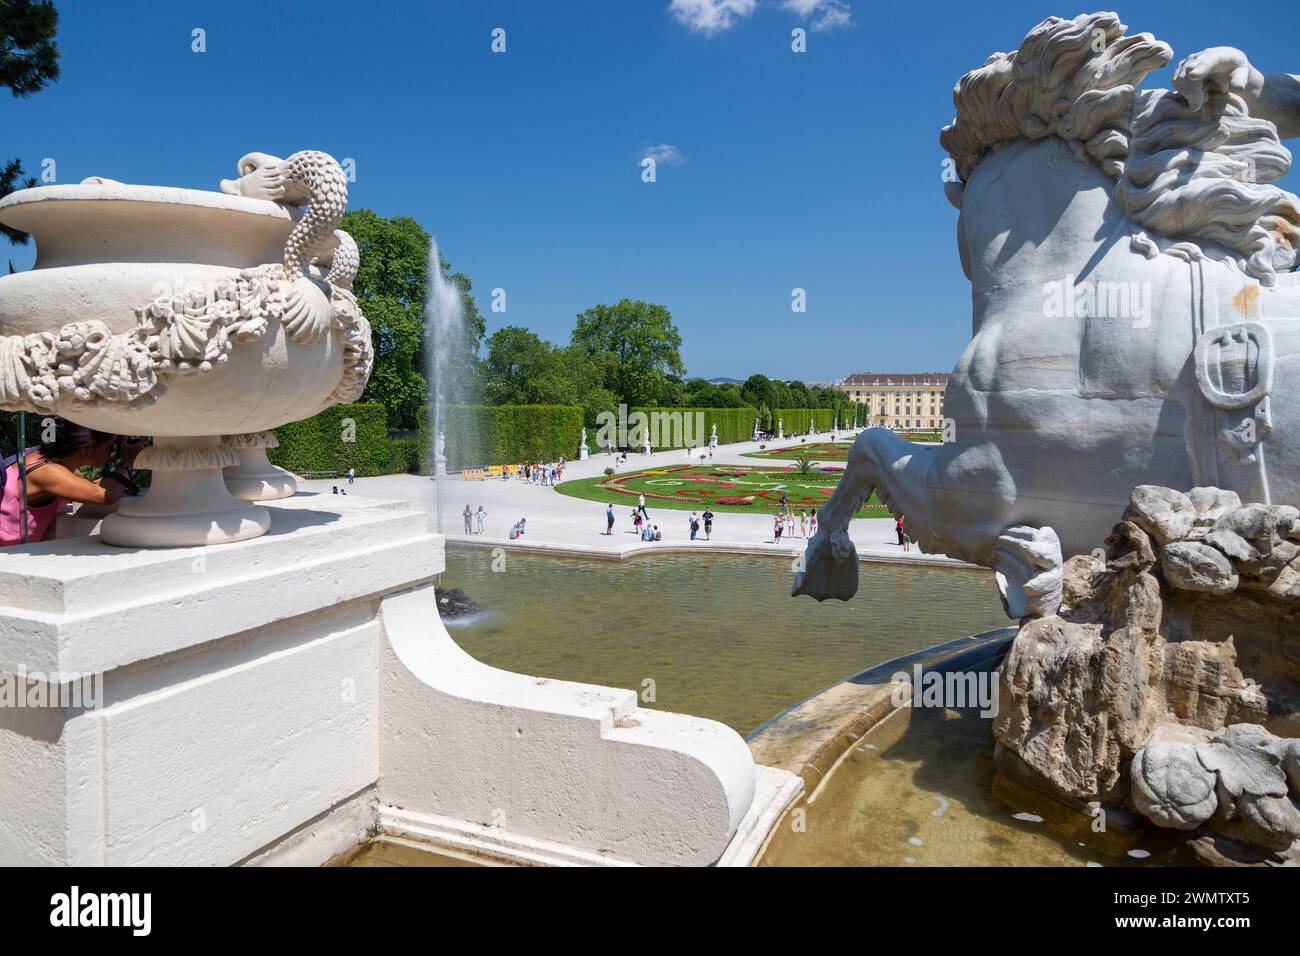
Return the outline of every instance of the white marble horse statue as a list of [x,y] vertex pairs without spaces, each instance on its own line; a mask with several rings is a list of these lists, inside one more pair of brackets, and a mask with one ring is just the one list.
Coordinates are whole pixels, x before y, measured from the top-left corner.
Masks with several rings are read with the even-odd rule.
[[847,530],[852,514],[875,492],[924,548],[994,569],[1010,616],[1054,614],[1060,602],[1062,556],[1089,551],[1103,541],[1138,484],[1233,489],[1249,502],[1300,505],[1300,287],[1296,273],[1300,199],[1273,185],[1291,165],[1277,134],[1300,135],[1300,80],[1292,76],[1262,77],[1236,49],[1215,48],[1186,59],[1175,74],[1175,91],[1136,89],[1146,73],[1171,63],[1173,50],[1147,33],[1130,35],[1113,12],[1040,22],[1014,53],[996,53],[954,87],[956,118],[940,135],[955,174],[946,191],[959,212],[957,238],[963,268],[972,286],[972,337],[946,387],[947,444],[915,445],[882,428],[870,428],[855,441],[843,479],[823,508],[793,593],[847,600],[857,591],[857,556]]

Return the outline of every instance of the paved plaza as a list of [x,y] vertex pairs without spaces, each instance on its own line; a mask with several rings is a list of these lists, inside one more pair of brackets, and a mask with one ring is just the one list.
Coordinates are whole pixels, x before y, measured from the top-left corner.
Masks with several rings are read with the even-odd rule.
[[[631,514],[638,500],[632,495],[615,494],[601,502],[581,500],[558,493],[555,488],[529,484],[516,478],[464,482],[454,475],[436,482],[425,476],[403,474],[356,479],[350,487],[344,479],[303,481],[300,488],[330,494],[335,485],[352,496],[402,500],[416,508],[438,514],[439,528],[452,541],[549,551],[596,553],[621,556],[657,550],[689,548],[720,551],[798,553],[807,545],[804,538],[786,538],[778,545],[772,541],[773,513],[768,510],[751,514],[717,513],[711,541],[705,541],[702,529],[695,542],[690,541],[689,511],[657,507],[647,501],[650,520],[662,531],[662,541],[643,544],[632,527]],[[893,518],[854,519],[850,531],[861,559],[907,561],[922,563],[951,563],[945,556],[922,554],[914,544],[906,554],[897,544]],[[679,449],[645,454],[630,452],[619,473],[695,460]],[[587,460],[566,463],[564,481],[601,475],[614,457],[599,452]],[[753,467],[761,463],[743,456],[760,448],[758,441],[718,446],[711,463],[731,463]],[[467,503],[474,512],[481,504],[487,513],[484,535],[464,535],[463,512]],[[515,541],[508,540],[509,530],[521,518],[526,519],[526,535]],[[613,535],[605,535],[607,503],[614,503],[616,521]],[[808,443],[828,441],[829,436],[809,436]],[[798,448],[798,438],[786,438],[784,444]]]

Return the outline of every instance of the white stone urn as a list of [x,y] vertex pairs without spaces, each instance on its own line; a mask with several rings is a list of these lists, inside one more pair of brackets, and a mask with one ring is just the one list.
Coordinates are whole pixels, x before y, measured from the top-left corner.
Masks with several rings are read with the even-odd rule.
[[[221,182],[222,192],[122,184],[102,179],[22,190],[0,199],[0,222],[34,235],[38,254],[34,269],[0,278],[0,408],[58,415],[100,431],[153,437],[153,445],[140,453],[135,466],[154,472],[146,495],[127,499],[101,525],[105,542],[126,547],[190,546],[242,540],[260,535],[270,527],[269,512],[227,489],[222,469],[235,472],[236,490],[265,460],[264,448],[247,461],[224,437],[256,434],[361,396],[373,361],[369,327],[350,289],[360,259],[354,241],[337,227],[348,202],[345,175],[336,161],[322,152],[302,151],[283,160],[258,152],[238,161],[239,179]],[[284,480],[271,480],[271,492],[284,491]]]

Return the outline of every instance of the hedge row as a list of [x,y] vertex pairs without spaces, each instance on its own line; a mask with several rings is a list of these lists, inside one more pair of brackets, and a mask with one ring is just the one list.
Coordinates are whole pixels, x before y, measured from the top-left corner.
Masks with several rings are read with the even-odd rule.
[[[269,452],[270,461],[298,474],[313,472],[344,473],[351,467],[361,476],[410,472],[430,473],[431,440],[427,412],[423,415],[419,437],[389,438],[384,405],[372,403],[335,406],[313,417],[274,429],[281,446]],[[583,410],[576,406],[540,405],[448,406],[443,416],[449,469],[577,457],[583,422]],[[639,444],[630,420],[633,413],[642,411],[653,428],[658,413],[658,434],[651,437],[656,449],[706,445],[715,425],[719,442],[725,444],[750,440],[758,413],[753,407],[725,408],[644,407],[629,409],[626,433],[613,435],[619,448]],[[782,418],[786,433],[803,433],[814,420],[819,431],[829,431],[834,417],[832,409],[779,409],[773,414]],[[587,442],[593,454],[605,447],[600,429],[588,429]]]
[[415,439],[389,439],[387,430],[385,406],[377,403],[332,406],[313,417],[273,429],[281,445],[268,451],[268,457],[273,463],[300,475],[312,472],[324,472],[340,475],[352,467],[360,477],[414,471],[419,465]]
[[[547,405],[513,405],[475,406],[449,406],[444,412],[445,452],[450,470],[488,465],[513,464],[543,460],[552,462],[562,456],[569,460],[577,458],[583,425],[583,409],[577,406]],[[422,471],[428,472],[432,443],[430,439],[431,426],[426,408],[421,420],[419,451]],[[588,442],[594,449],[594,437],[589,432]]]
[[785,408],[774,410],[773,414],[777,418],[787,434],[801,434],[808,431],[811,424],[815,424],[819,432],[830,432],[836,415],[835,410],[827,408],[808,409],[804,408]]
[[[751,440],[758,411],[752,407],[699,408],[695,407],[647,407],[629,408],[626,440],[626,446],[636,448],[640,446],[631,423],[631,416],[638,411],[647,415],[647,427],[654,428],[655,414],[659,415],[658,435],[651,435],[653,447],[661,449],[681,448],[687,446],[698,447],[707,445],[715,424],[720,445]],[[594,452],[605,447],[602,433],[598,445],[597,435],[589,434],[589,444]],[[616,446],[620,437],[615,435]]]

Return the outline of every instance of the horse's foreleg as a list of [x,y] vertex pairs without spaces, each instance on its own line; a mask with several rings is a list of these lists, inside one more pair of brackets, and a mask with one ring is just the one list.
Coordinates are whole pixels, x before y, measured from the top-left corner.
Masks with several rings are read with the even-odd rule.
[[829,501],[818,510],[818,531],[809,542],[802,557],[802,569],[797,573],[791,595],[808,595],[819,601],[834,598],[847,601],[853,597],[858,587],[858,561],[856,549],[848,533],[849,524],[856,512],[875,490],[878,477],[874,463],[869,432],[864,432],[855,442],[850,451],[845,471]]

